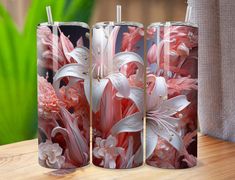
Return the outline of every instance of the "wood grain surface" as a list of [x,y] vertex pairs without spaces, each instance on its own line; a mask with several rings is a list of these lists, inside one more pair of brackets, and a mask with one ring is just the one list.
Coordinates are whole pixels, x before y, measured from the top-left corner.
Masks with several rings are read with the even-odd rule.
[[7,180],[16,179],[29,180],[66,179],[89,180],[146,180],[169,179],[178,179],[182,180],[186,179],[205,180],[231,180],[235,179],[235,144],[223,141],[202,135],[199,135],[199,159],[198,164],[195,168],[180,170],[170,170],[154,168],[144,165],[141,167],[128,170],[111,170],[99,168],[92,165],[87,166],[83,168],[75,170],[57,170],[47,169],[39,166],[37,160],[37,139],[12,144],[0,146],[0,180]]

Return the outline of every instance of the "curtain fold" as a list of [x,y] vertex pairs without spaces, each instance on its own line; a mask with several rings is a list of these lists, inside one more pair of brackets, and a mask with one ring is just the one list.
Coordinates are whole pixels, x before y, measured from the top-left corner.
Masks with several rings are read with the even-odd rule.
[[207,134],[222,139],[235,142],[235,42],[235,0],[212,0],[208,1],[202,0],[188,0],[189,5],[192,6],[192,13],[190,21],[197,23],[199,26],[199,102],[198,106],[199,114],[200,129],[203,134]]

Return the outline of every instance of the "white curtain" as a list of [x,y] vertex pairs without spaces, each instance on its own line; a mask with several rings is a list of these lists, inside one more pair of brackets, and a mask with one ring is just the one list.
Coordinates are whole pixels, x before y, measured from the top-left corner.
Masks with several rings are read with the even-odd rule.
[[199,26],[199,105],[198,103],[199,111],[199,115],[200,129],[203,134],[207,134],[222,139],[235,142],[235,0],[188,0],[188,4],[192,6],[192,14],[190,20],[198,24]]

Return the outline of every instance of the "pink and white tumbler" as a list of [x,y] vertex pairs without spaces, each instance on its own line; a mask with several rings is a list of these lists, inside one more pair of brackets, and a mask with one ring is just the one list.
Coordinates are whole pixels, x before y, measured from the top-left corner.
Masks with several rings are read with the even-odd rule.
[[188,168],[196,165],[197,161],[197,103],[198,71],[198,28],[194,24],[183,22],[167,22],[165,23],[154,23],[149,26],[147,30],[147,66],[146,89],[146,96],[147,100],[146,105],[146,163],[151,166],[163,168],[176,169]]
[[92,115],[93,143],[92,152],[94,165],[106,168],[117,169],[124,169],[136,167],[142,165],[143,161],[143,153],[142,138],[143,132],[144,90],[144,73],[145,71],[143,58],[144,54],[144,32],[142,24],[131,22],[102,22],[94,25],[92,29]]
[[79,22],[64,23],[56,22],[52,24],[44,23],[40,24],[37,28],[38,70],[38,133],[39,155],[39,164],[46,168],[64,169],[81,167],[87,165],[89,162],[89,147],[90,131],[89,127],[90,115],[89,99],[90,97],[88,92],[91,87],[85,82],[89,81],[89,28],[87,24]]

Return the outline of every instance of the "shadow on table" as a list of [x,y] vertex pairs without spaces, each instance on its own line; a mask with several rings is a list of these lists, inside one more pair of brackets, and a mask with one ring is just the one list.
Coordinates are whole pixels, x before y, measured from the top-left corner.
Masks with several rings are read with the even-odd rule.
[[76,171],[78,169],[61,169],[57,170],[54,170],[50,172],[46,173],[47,175],[54,176],[65,176],[72,173]]
[[69,174],[71,174],[79,170],[79,171],[83,171],[87,168],[92,167],[94,167],[101,171],[113,171],[111,170],[120,171],[118,172],[123,171],[134,170],[138,169],[137,170],[145,167],[156,170],[156,169],[169,170],[188,170],[196,168],[199,168],[205,165],[199,160],[198,159],[197,165],[191,168],[181,169],[172,169],[158,168],[150,166],[146,164],[145,164],[141,166],[130,169],[117,169],[119,170],[113,169],[108,169],[95,166],[92,164],[79,168],[75,169],[60,169],[51,171],[45,174],[52,176],[65,176]]

